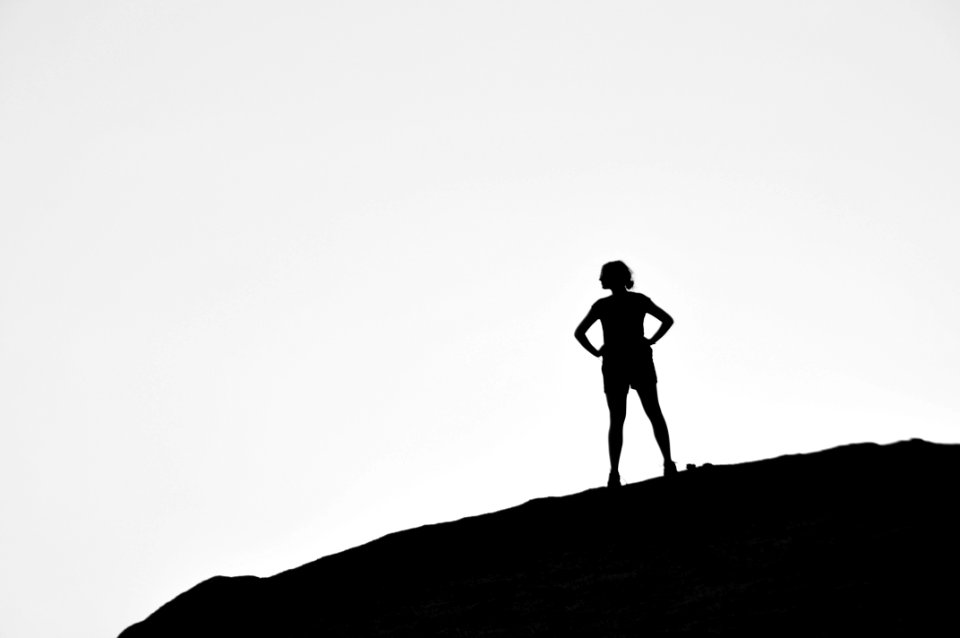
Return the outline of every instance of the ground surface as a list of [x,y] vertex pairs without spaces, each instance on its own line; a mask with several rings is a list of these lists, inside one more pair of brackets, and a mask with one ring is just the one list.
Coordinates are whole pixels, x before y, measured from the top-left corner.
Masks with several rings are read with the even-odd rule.
[[400,532],[272,577],[212,578],[173,600],[144,621],[125,630],[121,638],[205,636],[524,636],[535,635],[632,636],[648,632],[687,632],[839,635],[883,630],[939,633],[958,624],[952,612],[960,590],[958,583],[960,525],[953,515],[960,476],[960,447],[913,441],[884,446],[864,444],[740,465],[703,468],[614,490],[599,489],[565,497],[536,500],[501,512]]

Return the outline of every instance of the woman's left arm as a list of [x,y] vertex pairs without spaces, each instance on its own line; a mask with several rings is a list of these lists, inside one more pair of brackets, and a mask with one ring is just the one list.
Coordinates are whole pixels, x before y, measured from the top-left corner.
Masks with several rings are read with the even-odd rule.
[[653,345],[662,338],[674,323],[673,318],[664,310],[651,301],[650,301],[648,313],[656,318],[661,323],[653,336],[648,341],[649,345]]

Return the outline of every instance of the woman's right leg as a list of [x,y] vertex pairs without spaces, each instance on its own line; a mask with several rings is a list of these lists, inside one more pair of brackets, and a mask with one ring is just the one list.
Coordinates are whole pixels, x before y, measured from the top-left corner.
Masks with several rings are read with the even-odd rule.
[[624,392],[607,392],[606,397],[610,418],[610,426],[608,436],[608,443],[611,471],[611,476],[615,475],[620,476],[618,471],[623,441],[623,429],[626,413],[627,395],[626,388]]

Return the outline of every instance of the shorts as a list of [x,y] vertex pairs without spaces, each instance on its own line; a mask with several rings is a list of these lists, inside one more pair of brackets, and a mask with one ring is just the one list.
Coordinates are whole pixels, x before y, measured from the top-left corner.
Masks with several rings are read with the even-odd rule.
[[620,395],[627,394],[630,388],[641,389],[657,383],[657,377],[652,355],[652,349],[648,347],[632,353],[628,356],[621,355],[613,356],[604,356],[602,367],[604,390],[606,394]]

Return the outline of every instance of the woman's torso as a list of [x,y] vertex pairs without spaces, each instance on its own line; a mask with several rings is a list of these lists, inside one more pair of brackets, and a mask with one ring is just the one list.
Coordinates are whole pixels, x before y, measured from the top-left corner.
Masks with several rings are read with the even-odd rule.
[[604,339],[603,349],[604,357],[634,354],[649,348],[643,332],[643,319],[648,314],[651,300],[641,293],[627,292],[599,299],[594,305],[603,329]]

